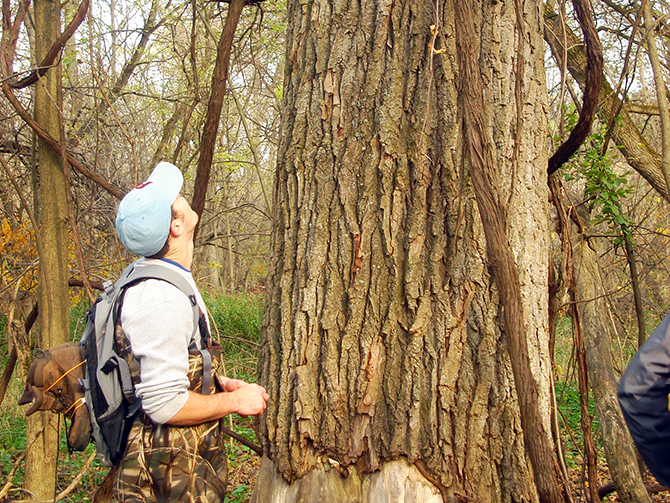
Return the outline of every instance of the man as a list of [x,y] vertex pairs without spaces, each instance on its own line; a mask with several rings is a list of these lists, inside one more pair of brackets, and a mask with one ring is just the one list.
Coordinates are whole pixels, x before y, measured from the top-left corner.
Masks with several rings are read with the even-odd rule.
[[[156,264],[176,271],[184,277],[192,287],[201,312],[200,331],[194,327],[193,307],[187,295],[171,283],[157,279],[149,279],[129,287],[124,294],[120,316],[120,326],[139,365],[140,380],[135,387],[136,396],[141,399],[143,413],[136,421],[131,431],[125,456],[116,469],[114,477],[114,496],[117,501],[224,501],[226,480],[226,460],[218,419],[235,412],[243,416],[262,414],[269,396],[262,386],[217,376],[219,393],[201,394],[203,350],[211,350],[206,307],[190,273],[193,256],[193,239],[198,217],[180,193],[183,182],[182,174],[176,166],[163,162],[158,164],[146,182],[136,187],[121,201],[116,221],[117,235],[128,250],[144,257],[135,262],[135,267]],[[212,373],[218,362],[212,358]]]
[[670,484],[670,406],[669,402],[670,384],[670,314],[668,314],[658,326],[629,363],[618,387],[617,396],[628,427],[640,454],[650,471],[659,483],[666,486]]

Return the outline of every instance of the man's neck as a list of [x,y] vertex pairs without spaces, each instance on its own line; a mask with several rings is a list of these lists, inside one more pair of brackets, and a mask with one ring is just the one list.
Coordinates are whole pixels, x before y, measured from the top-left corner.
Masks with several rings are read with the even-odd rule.
[[179,264],[186,269],[190,271],[193,257],[193,246],[192,242],[188,243],[183,246],[170,246],[166,254],[162,258],[167,259]]

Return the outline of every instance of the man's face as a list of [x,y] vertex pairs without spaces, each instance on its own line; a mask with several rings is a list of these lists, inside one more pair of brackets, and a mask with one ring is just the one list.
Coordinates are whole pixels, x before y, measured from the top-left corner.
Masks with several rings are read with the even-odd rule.
[[190,206],[187,200],[180,194],[174,202],[172,206],[178,218],[182,220],[184,224],[185,232],[192,234],[198,221],[198,215]]

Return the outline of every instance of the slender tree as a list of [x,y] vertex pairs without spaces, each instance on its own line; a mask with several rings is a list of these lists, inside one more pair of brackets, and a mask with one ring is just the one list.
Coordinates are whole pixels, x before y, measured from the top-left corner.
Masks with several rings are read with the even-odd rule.
[[210,95],[200,148],[200,152],[192,204],[193,209],[201,217],[203,212],[210,175],[212,162],[223,103],[229,73],[230,57],[234,35],[246,0],[230,0],[230,5],[223,30],[217,48],[217,55],[211,84]]
[[663,77],[662,68],[656,44],[655,27],[652,11],[652,6],[650,1],[643,1],[643,11],[647,50],[654,77],[661,128],[661,141],[662,145],[661,160],[661,167],[665,180],[668,193],[670,193],[670,107],[668,103],[667,91],[665,81]]
[[[41,243],[39,276],[40,280],[39,295],[41,336],[37,344],[41,347],[50,347],[67,341],[69,336],[68,251],[68,213],[65,174],[60,154],[55,151],[41,139],[37,143],[37,167],[35,183],[37,188],[39,207],[37,213]],[[39,500],[53,499],[55,493],[57,452],[59,425],[59,417],[45,411],[28,418],[27,440],[29,444],[36,435],[42,435],[33,445],[26,458],[24,487]],[[59,117],[61,102],[61,92],[60,85],[61,73],[59,64],[36,80],[34,121],[54,138],[59,138]],[[47,0],[37,0],[34,5],[35,23],[35,61],[42,61],[60,35],[60,3]]]

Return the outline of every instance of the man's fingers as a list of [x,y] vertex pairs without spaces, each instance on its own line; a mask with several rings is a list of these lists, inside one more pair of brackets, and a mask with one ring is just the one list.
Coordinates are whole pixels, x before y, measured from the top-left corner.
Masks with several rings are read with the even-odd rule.
[[217,378],[223,390],[227,392],[232,392],[237,390],[248,385],[245,381],[238,379],[232,379],[225,376],[217,375]]

